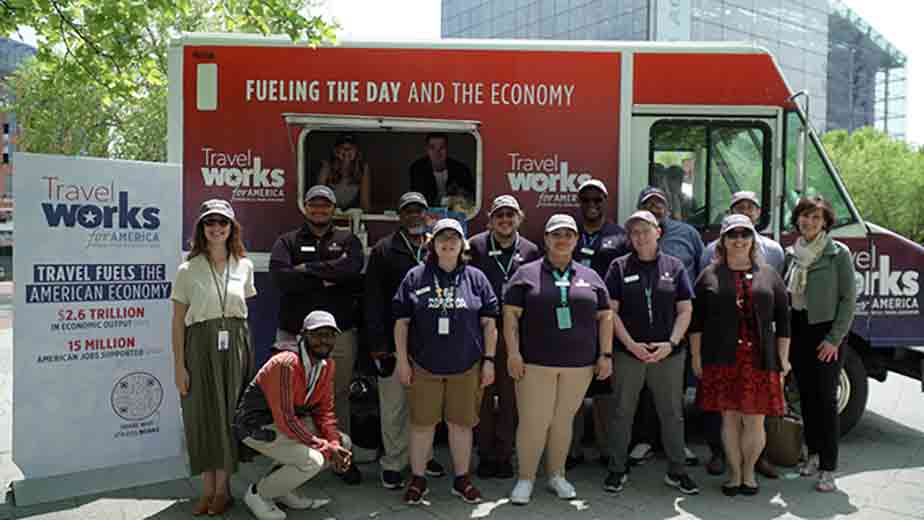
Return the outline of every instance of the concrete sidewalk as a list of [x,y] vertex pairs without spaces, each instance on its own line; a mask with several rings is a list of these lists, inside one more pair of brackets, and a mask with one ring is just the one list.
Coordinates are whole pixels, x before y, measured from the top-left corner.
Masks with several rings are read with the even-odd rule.
[[[842,442],[839,492],[823,495],[812,491],[812,481],[792,476],[776,481],[762,481],[759,496],[727,498],[720,493],[721,477],[709,477],[701,466],[690,470],[703,492],[689,498],[662,484],[664,461],[658,458],[634,470],[625,491],[617,495],[605,493],[601,486],[606,471],[595,463],[588,463],[568,473],[578,490],[579,500],[561,501],[544,490],[544,480],[539,480],[532,504],[525,507],[512,506],[506,499],[514,481],[475,481],[489,501],[477,506],[467,505],[449,494],[450,478],[431,479],[428,505],[411,507],[401,504],[401,492],[383,490],[378,482],[376,464],[360,466],[365,478],[361,486],[351,487],[327,473],[303,486],[302,493],[313,497],[331,499],[331,503],[317,511],[289,511],[289,519],[352,519],[395,518],[401,519],[532,518],[544,519],[681,518],[731,519],[812,518],[924,519],[924,399],[918,382],[892,376],[885,384],[871,382],[870,408],[859,425]],[[7,503],[0,511],[0,518],[67,519],[160,519],[187,518],[200,484],[196,479],[181,480],[27,507]],[[12,333],[8,330],[0,330],[0,480],[5,484],[22,476],[10,459]],[[240,499],[248,483],[258,478],[269,466],[265,459],[246,466],[231,482],[237,501],[225,518],[253,519]],[[449,455],[445,447],[437,450],[437,458],[449,466]],[[693,445],[692,449],[705,458],[707,451],[703,445]],[[0,305],[0,315],[10,310]]]

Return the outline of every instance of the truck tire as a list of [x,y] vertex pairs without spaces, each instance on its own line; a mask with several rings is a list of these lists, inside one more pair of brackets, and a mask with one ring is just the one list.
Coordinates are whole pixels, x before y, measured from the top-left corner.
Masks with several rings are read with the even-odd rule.
[[858,423],[866,408],[868,396],[868,379],[865,367],[861,358],[848,343],[844,343],[841,348],[841,354],[844,356],[838,391],[838,407],[840,422],[840,432],[841,436],[845,435]]

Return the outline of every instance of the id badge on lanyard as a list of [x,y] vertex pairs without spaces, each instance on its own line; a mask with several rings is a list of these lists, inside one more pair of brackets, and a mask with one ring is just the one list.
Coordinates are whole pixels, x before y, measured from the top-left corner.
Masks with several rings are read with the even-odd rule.
[[225,314],[230,273],[230,258],[226,262],[224,278],[224,291],[219,287],[219,283],[217,275],[210,261],[209,264],[210,269],[218,296],[219,302],[221,309],[221,328],[218,332],[216,348],[218,352],[223,352],[229,350],[230,342],[230,337],[229,332],[225,327]]
[[560,289],[560,305],[556,307],[556,319],[558,330],[568,330],[572,328],[572,319],[570,306],[568,304],[568,289],[570,285],[570,273],[567,272],[561,276],[556,270],[552,272],[555,281],[555,285]]
[[444,336],[449,335],[450,331],[450,320],[448,316],[440,316],[438,319],[438,325],[437,329],[438,335]]

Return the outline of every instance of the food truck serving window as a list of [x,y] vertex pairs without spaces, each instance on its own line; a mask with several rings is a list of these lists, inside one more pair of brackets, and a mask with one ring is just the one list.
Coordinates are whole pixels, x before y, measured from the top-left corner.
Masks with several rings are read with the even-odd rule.
[[469,122],[455,122],[401,119],[385,120],[379,118],[314,116],[287,116],[287,124],[297,127],[297,146],[300,194],[315,184],[325,184],[335,191],[339,211],[362,212],[364,219],[375,220],[395,218],[398,199],[406,191],[419,191],[426,196],[431,207],[443,207],[450,211],[464,213],[470,218],[479,212],[482,188],[481,141],[476,125]]

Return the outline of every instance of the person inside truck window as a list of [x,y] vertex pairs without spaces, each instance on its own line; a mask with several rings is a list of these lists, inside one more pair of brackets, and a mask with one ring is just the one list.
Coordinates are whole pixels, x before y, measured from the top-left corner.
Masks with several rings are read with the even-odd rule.
[[765,444],[764,420],[766,416],[780,416],[785,411],[782,380],[789,371],[790,320],[786,290],[778,271],[763,261],[755,228],[747,215],[728,215],[723,221],[715,258],[695,283],[694,316],[690,334],[693,373],[700,379],[697,395],[698,404],[705,412],[721,412],[721,434],[730,479],[721,487],[726,496],[757,494],[756,465]]
[[795,244],[787,248],[783,270],[791,299],[792,315],[792,336],[791,361],[800,396],[804,428],[803,432],[809,456],[800,471],[803,476],[819,475],[815,489],[820,492],[836,491],[834,475],[836,469],[840,434],[837,395],[839,376],[843,361],[839,348],[849,332],[854,317],[856,302],[855,271],[848,246],[832,239],[827,233],[836,221],[831,203],[819,196],[802,198],[792,211],[790,222],[800,235]]
[[410,183],[410,190],[422,193],[427,200],[435,206],[452,208],[467,207],[473,205],[475,193],[475,181],[468,167],[461,162],[449,156],[449,136],[444,133],[429,133],[425,139],[425,148],[426,156],[420,158],[411,164],[409,169]]
[[240,457],[239,446],[232,434],[229,418],[233,416],[238,398],[254,373],[254,355],[247,323],[248,311],[246,299],[256,295],[253,274],[254,264],[248,259],[241,238],[241,229],[230,204],[226,200],[212,199],[202,203],[189,254],[178,270],[171,295],[174,306],[172,333],[176,386],[180,396],[191,475],[202,474],[203,494],[192,510],[194,516],[223,514],[230,506],[229,476],[236,471]]
[[343,210],[355,208],[360,208],[367,212],[371,209],[371,174],[369,164],[364,160],[363,155],[355,138],[352,134],[342,134],[337,137],[329,159],[322,161],[317,183],[330,187],[334,192],[338,201],[337,208]]

